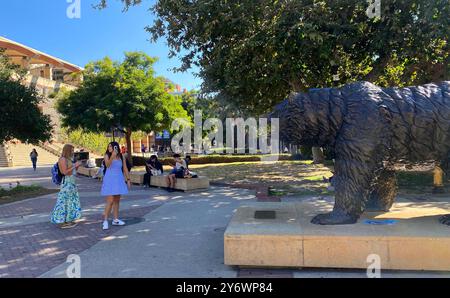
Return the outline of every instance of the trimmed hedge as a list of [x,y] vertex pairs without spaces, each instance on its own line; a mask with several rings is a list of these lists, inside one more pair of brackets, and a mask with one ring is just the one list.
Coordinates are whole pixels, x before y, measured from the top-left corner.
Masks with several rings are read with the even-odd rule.
[[[261,155],[207,155],[203,156],[193,156],[190,164],[207,164],[222,163],[245,162],[257,162],[261,161]],[[145,161],[149,159],[138,156],[133,156],[133,166],[145,166]],[[170,165],[173,158],[169,157],[165,158],[160,158],[159,161],[164,165]],[[280,155],[278,160],[292,160],[290,153]],[[96,166],[100,167],[103,160],[103,158],[98,158],[94,161],[96,162]]]
[[[246,162],[260,162],[263,155],[203,155],[201,156],[192,156],[191,164],[216,164],[223,163]],[[297,154],[280,154],[278,160],[278,161],[297,160],[307,160],[302,156]],[[133,166],[137,167],[141,166],[145,166],[145,161],[149,159],[139,156],[133,156]],[[171,165],[172,157],[168,157],[164,158],[160,158],[159,161],[164,165]],[[102,162],[104,158],[97,158],[95,161],[97,167],[101,167]],[[333,161],[327,160],[323,163],[328,166],[330,165],[334,165]],[[300,156],[303,158],[298,158]]]
[[[261,157],[264,155],[206,155],[202,156],[192,156],[191,164],[213,164],[222,163],[245,162],[257,162],[261,161]],[[133,156],[133,166],[145,166],[145,161],[149,159],[147,158],[137,156]],[[164,158],[160,158],[159,161],[164,165],[170,165],[174,158],[168,157]],[[291,160],[291,154],[284,154],[280,155],[278,160]]]

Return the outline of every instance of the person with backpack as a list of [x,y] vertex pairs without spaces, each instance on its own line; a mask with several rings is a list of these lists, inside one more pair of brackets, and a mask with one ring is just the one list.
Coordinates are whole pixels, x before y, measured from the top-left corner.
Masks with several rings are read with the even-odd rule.
[[74,151],[74,146],[67,144],[63,147],[61,156],[52,171],[53,180],[56,184],[60,184],[60,190],[57,196],[57,201],[51,215],[51,222],[60,226],[60,228],[71,228],[77,225],[75,221],[81,218],[81,207],[79,195],[74,174],[76,170],[82,164],[79,162],[73,163]]
[[120,148],[118,142],[111,142],[108,146],[107,150],[105,154],[103,163],[104,163],[105,170],[101,192],[101,196],[106,196],[106,201],[103,225],[103,230],[109,230],[109,217],[112,209],[114,217],[112,223],[113,226],[122,226],[126,223],[119,219],[120,196],[128,194],[128,189],[131,188],[131,182],[128,168],[127,167],[126,160],[120,152]]

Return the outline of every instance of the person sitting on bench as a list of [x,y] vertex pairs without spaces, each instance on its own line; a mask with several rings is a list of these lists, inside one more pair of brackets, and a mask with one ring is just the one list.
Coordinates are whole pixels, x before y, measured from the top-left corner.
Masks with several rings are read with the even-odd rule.
[[163,174],[163,165],[159,161],[156,155],[152,155],[148,161],[146,163],[146,174],[144,174],[144,187],[150,187],[150,182],[151,176],[158,176]]
[[184,178],[185,172],[187,168],[185,160],[181,159],[180,155],[178,154],[174,154],[174,158],[175,164],[172,170],[166,178],[166,179],[168,186],[167,191],[171,192],[175,191],[174,187],[175,187],[177,177],[178,178]]
[[190,155],[188,155],[185,157],[186,169],[190,170],[189,169],[189,164],[190,164],[192,159]]

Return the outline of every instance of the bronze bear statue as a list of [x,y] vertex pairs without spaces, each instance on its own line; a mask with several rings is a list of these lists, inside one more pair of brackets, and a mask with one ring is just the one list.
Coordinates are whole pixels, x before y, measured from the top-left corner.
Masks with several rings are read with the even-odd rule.
[[292,144],[296,144],[330,148],[335,156],[335,204],[332,212],[315,216],[311,223],[327,225],[355,223],[364,211],[388,211],[393,204],[397,191],[397,182],[392,166],[394,162],[413,163],[428,161],[443,161],[450,153],[450,81],[445,81],[440,83],[401,88],[381,88],[369,82],[359,82],[346,85],[340,88],[311,89],[308,93],[296,93],[275,107],[271,117],[278,117],[280,122],[280,135],[281,139]]

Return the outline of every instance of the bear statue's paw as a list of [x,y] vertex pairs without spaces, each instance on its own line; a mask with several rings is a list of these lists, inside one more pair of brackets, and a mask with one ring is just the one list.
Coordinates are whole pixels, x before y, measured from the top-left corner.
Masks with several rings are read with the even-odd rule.
[[324,214],[320,214],[314,217],[311,221],[311,223],[315,224],[324,225],[334,225],[353,224],[357,222],[358,218],[358,216],[349,215],[349,214],[343,211],[341,211],[333,210],[332,212]]
[[445,225],[450,226],[450,214],[442,216],[439,220],[439,222]]

